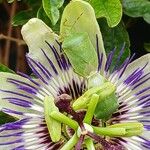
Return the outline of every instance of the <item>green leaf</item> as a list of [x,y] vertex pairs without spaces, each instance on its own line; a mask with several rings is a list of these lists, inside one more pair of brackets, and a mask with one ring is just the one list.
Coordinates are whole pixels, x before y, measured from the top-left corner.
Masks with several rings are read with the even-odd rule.
[[0,64],[0,72],[5,72],[16,73],[14,71],[10,69],[6,66],[2,64]]
[[73,33],[84,33],[84,32],[88,33],[89,38],[95,49],[95,50],[97,49],[96,40],[96,34],[98,38],[99,47],[99,51],[104,54],[104,62],[106,58],[105,55],[105,51],[104,49],[102,37],[99,26],[96,19],[94,11],[90,4],[84,1],[76,0],[72,1],[71,1],[64,9],[61,21],[60,31],[60,35],[63,42],[63,39]]
[[24,0],[23,2],[27,4],[28,6],[29,4],[29,6],[32,10],[37,12],[37,11],[42,4],[41,0],[37,1],[38,0]]
[[76,33],[72,34],[64,39],[63,46],[62,44],[65,53],[69,59],[76,73],[80,74],[81,76],[85,77],[89,76],[91,72],[96,72],[98,65],[98,61],[97,54],[91,42],[87,33]]
[[121,6],[120,0],[92,0],[88,2],[90,2],[90,3],[93,7],[95,11],[96,16],[97,18],[104,17],[107,19],[107,24],[108,22],[109,27],[113,27],[117,25],[120,21],[122,16],[122,4]]
[[0,125],[7,123],[16,121],[17,120],[13,117],[0,111]]
[[23,11],[22,11],[16,14],[13,18],[12,22],[13,26],[23,25],[31,18],[35,17],[35,13],[31,10],[25,10]]
[[113,28],[109,28],[105,20],[104,19],[100,19],[99,22],[100,28],[101,28],[104,41],[104,43],[107,54],[113,49],[116,47],[116,49],[115,54],[113,58],[112,65],[111,67],[113,68],[115,63],[116,63],[117,59],[121,49],[122,48],[124,43],[125,43],[125,49],[120,61],[119,65],[121,65],[124,60],[130,55],[130,51],[129,46],[130,48],[130,42],[128,33],[125,28],[123,23],[122,22],[118,24],[119,25]]
[[42,0],[43,7],[45,12],[50,19],[53,25],[55,25],[57,22],[60,16],[60,14],[58,9],[63,5],[64,1],[65,0]]
[[150,24],[150,1],[148,0],[123,0],[123,10],[126,15],[133,17],[143,17],[143,18],[146,22]]

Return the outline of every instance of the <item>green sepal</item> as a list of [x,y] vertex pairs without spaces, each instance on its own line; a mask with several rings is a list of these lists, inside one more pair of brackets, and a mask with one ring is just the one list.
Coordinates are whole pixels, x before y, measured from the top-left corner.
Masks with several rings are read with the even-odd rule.
[[51,138],[53,142],[58,142],[60,140],[61,136],[61,123],[57,121],[50,116],[50,114],[52,111],[59,112],[58,108],[55,106],[54,102],[54,98],[51,96],[46,96],[44,100],[44,107],[45,119],[49,133]]
[[98,65],[98,61],[97,54],[92,44],[88,35],[89,34],[85,32],[83,33],[73,33],[64,39],[62,46],[65,53],[69,59],[69,60],[73,67],[75,71],[75,72],[84,77],[88,77],[89,76],[91,72],[96,72]]

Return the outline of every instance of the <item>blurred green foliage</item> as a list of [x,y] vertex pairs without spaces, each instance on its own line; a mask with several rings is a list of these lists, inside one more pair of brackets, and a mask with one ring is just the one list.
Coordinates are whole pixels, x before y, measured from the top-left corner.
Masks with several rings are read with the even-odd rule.
[[0,125],[7,123],[16,121],[17,120],[13,117],[9,115],[2,112],[0,112]]
[[132,17],[143,17],[144,20],[148,23],[150,23],[150,1],[148,0],[124,0],[123,3],[123,9],[125,14]]

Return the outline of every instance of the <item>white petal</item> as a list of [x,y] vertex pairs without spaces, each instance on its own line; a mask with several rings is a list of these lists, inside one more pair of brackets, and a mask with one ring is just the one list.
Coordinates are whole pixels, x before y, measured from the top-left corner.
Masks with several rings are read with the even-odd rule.
[[[55,143],[52,143],[48,133],[47,127],[43,118],[26,118],[19,121],[12,123],[6,124],[0,127],[0,149],[10,150],[11,149],[15,150],[16,149],[36,149],[47,150],[51,143],[51,146],[55,146]],[[61,145],[62,144],[58,145],[61,146]],[[3,131],[1,130],[4,129]]]
[[[40,86],[35,85],[34,83],[27,79],[18,75],[13,74],[9,73],[0,73],[0,83],[1,81],[0,88],[0,110],[13,116],[21,118],[24,117],[25,113],[29,113],[33,114],[40,115],[43,113],[43,105],[42,100],[37,96],[39,95],[44,93],[40,93]],[[37,94],[38,92],[38,95]]]
[[[60,53],[59,51],[60,45],[55,41],[57,40],[58,42],[58,35],[57,35],[41,20],[37,18],[32,18],[23,26],[21,31],[23,38],[27,44],[29,48],[29,52],[28,57],[29,55],[32,59],[37,61],[41,63],[43,66],[48,67],[49,62],[48,61],[45,57],[48,56],[49,58],[53,63],[57,69],[59,69],[58,62],[57,64],[56,58],[54,55],[54,54],[46,42],[47,42],[56,48],[57,51],[58,49],[58,53]],[[52,67],[51,68],[51,73],[54,74],[54,71]],[[44,50],[45,54],[45,56],[43,52],[41,51]]]

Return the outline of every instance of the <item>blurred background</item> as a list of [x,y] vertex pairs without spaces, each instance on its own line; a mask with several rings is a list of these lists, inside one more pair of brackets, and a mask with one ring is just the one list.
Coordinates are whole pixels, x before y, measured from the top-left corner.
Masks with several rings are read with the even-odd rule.
[[21,71],[27,73],[28,71],[28,67],[25,59],[25,55],[27,51],[27,47],[22,39],[20,32],[21,27],[20,26],[14,27],[12,24],[12,19],[15,15],[18,12],[23,9],[25,9],[28,7],[27,5],[22,3],[23,2],[16,2],[16,1],[10,4],[6,1],[1,1],[0,6],[0,63],[1,63],[7,66],[13,70],[16,71]]
[[[22,39],[20,32],[21,26],[29,19],[36,16],[37,11],[41,5],[41,0],[29,0],[15,1],[11,0],[14,2],[3,0],[0,0],[0,63],[5,65],[15,71],[19,71],[30,74],[30,70],[27,64],[25,57],[25,55],[28,51],[28,49],[26,45]],[[120,29],[118,24],[118,28],[116,27],[107,30],[106,26],[106,21],[103,19],[98,19],[98,21],[100,25],[104,40],[105,46],[107,52],[113,48],[113,46],[118,46],[118,50],[121,47],[117,45],[119,43],[121,46],[123,43],[123,41],[128,41],[130,43],[127,43],[129,49],[131,54],[136,53],[136,58],[149,52],[150,50],[150,24],[147,22],[141,17],[133,17],[124,13],[122,18],[123,30]],[[18,18],[21,20],[16,20],[16,17],[14,20],[14,16],[21,12],[23,11],[27,11],[27,13],[22,15],[22,19],[20,14]],[[59,32],[59,20],[57,25],[51,27],[58,32]],[[65,1],[61,11],[62,11],[64,7],[69,1]],[[124,34],[120,35],[117,35],[116,32],[120,32],[120,30]],[[51,23],[45,22],[50,26],[51,26]],[[30,13],[28,11],[33,12],[29,14]],[[120,40],[119,37],[122,41],[118,41]],[[117,41],[115,45],[115,41]],[[109,41],[109,44],[105,44],[108,43]],[[116,35],[116,37],[113,36]],[[150,6],[149,9],[150,11]]]

